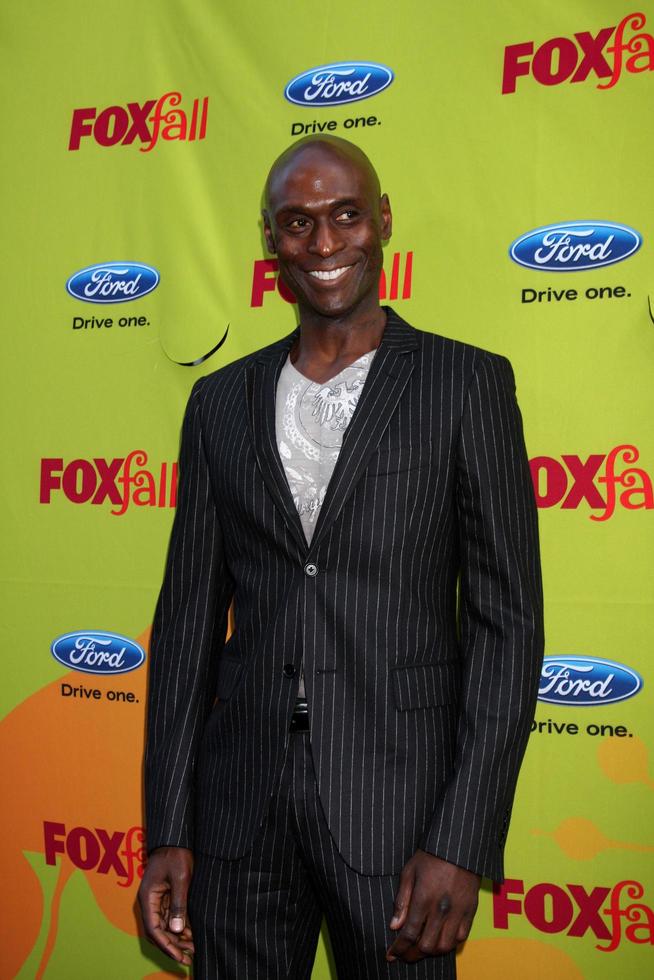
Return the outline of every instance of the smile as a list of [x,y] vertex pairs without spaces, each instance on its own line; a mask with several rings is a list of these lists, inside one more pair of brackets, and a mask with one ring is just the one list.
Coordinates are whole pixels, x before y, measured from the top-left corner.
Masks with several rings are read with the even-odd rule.
[[310,270],[308,274],[323,281],[335,280],[339,278],[352,266],[350,265],[342,267],[336,269],[327,271],[315,270]]

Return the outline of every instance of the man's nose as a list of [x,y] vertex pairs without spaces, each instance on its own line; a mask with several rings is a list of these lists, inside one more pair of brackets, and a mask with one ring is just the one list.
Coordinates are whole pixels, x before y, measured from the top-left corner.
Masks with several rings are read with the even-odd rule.
[[309,251],[315,254],[318,254],[325,258],[341,249],[343,245],[337,229],[327,222],[317,222],[314,226],[312,237],[309,246]]

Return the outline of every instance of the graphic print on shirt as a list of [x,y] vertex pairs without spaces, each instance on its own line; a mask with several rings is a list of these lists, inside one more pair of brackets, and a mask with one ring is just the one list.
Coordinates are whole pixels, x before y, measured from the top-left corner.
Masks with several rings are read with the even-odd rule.
[[281,410],[278,428],[278,447],[293,499],[308,538],[312,532],[340,451],[343,435],[357,404],[375,351],[370,351],[325,383],[312,382],[294,368],[288,359],[280,377]]

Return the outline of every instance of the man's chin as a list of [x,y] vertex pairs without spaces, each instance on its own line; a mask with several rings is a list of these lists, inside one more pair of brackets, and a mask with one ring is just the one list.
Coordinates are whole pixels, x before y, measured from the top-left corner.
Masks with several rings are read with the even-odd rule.
[[356,306],[345,305],[331,306],[318,306],[314,304],[304,306],[304,310],[300,306],[300,320],[305,320],[309,317],[316,319],[322,319],[328,321],[341,321],[346,320],[356,312]]

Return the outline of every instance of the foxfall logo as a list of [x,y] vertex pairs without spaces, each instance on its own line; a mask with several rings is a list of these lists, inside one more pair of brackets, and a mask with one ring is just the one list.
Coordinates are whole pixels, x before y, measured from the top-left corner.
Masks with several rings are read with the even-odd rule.
[[66,290],[74,298],[87,302],[102,304],[113,304],[135,300],[144,296],[153,291],[159,283],[160,277],[157,270],[143,263],[117,262],[108,262],[89,266],[73,274],[66,282]]
[[610,450],[608,454],[590,454],[585,460],[575,454],[562,454],[560,460],[549,456],[537,456],[529,460],[536,502],[539,508],[549,508],[560,504],[562,509],[576,509],[583,501],[591,508],[602,512],[589,515],[591,521],[605,522],[615,515],[617,505],[629,511],[654,510],[654,488],[651,477],[644,468],[631,465],[639,461],[639,449],[631,444],[620,444]]
[[143,103],[131,102],[125,106],[113,105],[98,111],[98,107],[77,108],[73,112],[68,147],[69,151],[78,151],[83,138],[91,137],[102,147],[133,144],[137,139],[141,141],[140,152],[149,153],[157,144],[160,138],[165,141],[189,141],[202,140],[206,137],[208,109],[208,97],[193,100],[190,114],[184,109],[179,108],[183,96],[177,91],[169,91],[156,100],[152,99]]
[[585,31],[574,33],[574,39],[563,36],[552,37],[536,49],[533,40],[505,47],[502,86],[502,95],[516,92],[517,78],[531,74],[540,85],[553,86],[567,81],[573,83],[585,82],[591,75],[604,81],[598,82],[596,87],[602,91],[615,86],[622,76],[623,69],[632,75],[654,70],[654,37],[649,33],[641,32],[647,20],[643,12],[634,12],[624,17],[617,26],[605,26],[595,34]]
[[[495,929],[509,930],[514,916],[524,917],[533,928],[545,934],[564,934],[572,938],[580,938],[588,934],[600,941],[595,944],[595,949],[607,953],[615,952],[622,944],[623,940],[639,945],[654,945],[654,911],[645,901],[645,888],[640,882],[628,879],[619,881],[612,886],[567,883],[563,886],[552,882],[541,882],[529,886],[523,879],[507,879],[502,883],[493,886],[493,925]],[[623,975],[619,970],[614,975]]]
[[583,271],[615,264],[633,255],[642,245],[642,236],[632,228],[618,223],[572,221],[545,226],[523,234],[510,245],[509,254],[512,260],[526,268],[550,272]]
[[[278,275],[279,266],[277,259],[258,259],[254,261],[250,307],[262,307],[266,293],[276,292],[288,303],[295,304],[298,299]],[[411,295],[414,251],[403,253],[397,252],[393,254],[389,275],[383,268],[380,274],[379,291],[380,300],[410,299]]]
[[295,77],[287,84],[284,94],[287,100],[297,105],[310,107],[339,105],[351,103],[374,96],[390,86],[394,79],[394,71],[383,65],[370,62],[343,62],[316,67],[301,73]]
[[68,828],[63,822],[47,820],[43,822],[45,864],[57,865],[57,854],[65,855],[75,867],[83,871],[106,875],[112,873],[117,879],[116,884],[122,887],[128,887],[143,876],[145,856],[145,833],[142,827],[135,825],[125,831],[109,831],[103,828],[79,826]]
[[41,504],[50,504],[54,493],[61,492],[71,503],[100,505],[108,501],[116,506],[109,512],[116,517],[124,515],[131,503],[138,507],[174,508],[176,504],[178,463],[162,462],[158,470],[147,468],[149,454],[141,449],[130,451],[126,456],[110,459],[96,457],[91,460],[80,458],[65,462],[63,457],[46,457],[41,460],[40,492],[39,499]]
[[51,652],[54,658],[65,667],[88,674],[120,674],[129,672],[141,666],[145,659],[145,651],[138,643],[122,635],[101,631],[77,631],[60,636],[51,644]]
[[543,702],[568,706],[589,706],[602,705],[622,701],[632,697],[640,691],[643,685],[641,676],[627,666],[609,660],[580,656],[550,656],[544,658],[538,700]]

